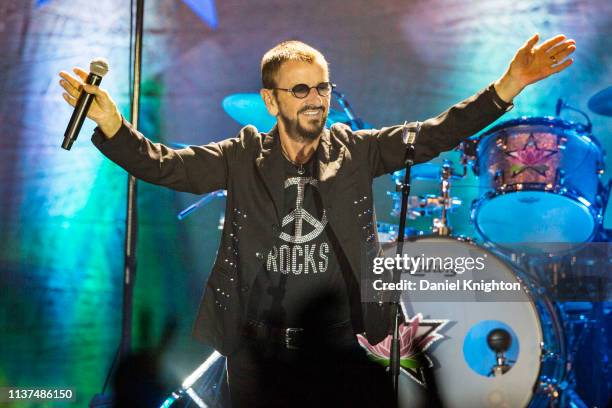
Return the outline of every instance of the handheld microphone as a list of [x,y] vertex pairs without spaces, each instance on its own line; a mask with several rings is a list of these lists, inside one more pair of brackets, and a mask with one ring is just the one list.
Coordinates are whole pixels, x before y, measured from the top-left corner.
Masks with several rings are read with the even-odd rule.
[[[88,111],[94,99],[95,95],[86,92],[82,90],[75,107],[64,135],[64,139],[61,147],[66,150],[70,150],[74,142],[77,138]],[[101,82],[103,76],[107,73],[109,68],[107,60],[103,58],[94,58],[90,64],[90,72],[85,82],[88,84],[98,86]]]

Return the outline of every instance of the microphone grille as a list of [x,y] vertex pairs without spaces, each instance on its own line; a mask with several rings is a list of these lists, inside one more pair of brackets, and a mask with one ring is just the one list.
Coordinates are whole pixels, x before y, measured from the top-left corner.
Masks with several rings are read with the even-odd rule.
[[105,58],[97,57],[99,58],[94,58],[90,63],[90,72],[101,77],[103,77],[107,73],[109,69],[109,65],[107,60]]

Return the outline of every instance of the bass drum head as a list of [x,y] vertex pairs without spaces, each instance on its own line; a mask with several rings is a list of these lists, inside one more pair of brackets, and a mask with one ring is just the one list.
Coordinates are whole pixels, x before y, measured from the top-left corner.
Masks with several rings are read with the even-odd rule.
[[[444,332],[445,338],[432,348],[429,355],[434,365],[433,372],[442,406],[450,408],[507,407],[527,407],[533,396],[533,390],[538,378],[541,360],[539,321],[536,314],[530,304],[518,302],[509,302],[488,304],[463,302],[457,303],[434,302],[430,303],[418,302],[412,306],[421,313],[425,322],[429,319],[447,321],[447,328]],[[509,357],[516,360],[511,369],[500,377],[488,376],[495,361],[494,353],[488,347],[486,339],[489,331],[502,327],[511,334],[512,346],[509,350]],[[410,375],[400,375],[400,407],[427,407],[426,389]]]
[[[517,287],[511,297],[502,295],[503,301],[478,301],[484,298],[481,293],[469,290],[456,301],[456,294],[439,292],[424,293],[404,290],[401,296],[402,308],[407,321],[401,333],[405,333],[408,326],[413,334],[421,333],[410,340],[417,343],[427,356],[416,359],[432,367],[431,371],[435,379],[439,397],[444,407],[523,407],[529,405],[534,396],[534,388],[542,371],[542,345],[549,346],[551,336],[543,335],[543,324],[538,309],[515,270],[490,251],[471,243],[440,237],[417,238],[404,246],[404,254],[445,257],[471,257],[484,256],[486,268],[478,272],[465,271],[451,279],[441,272],[425,278],[431,281],[440,282],[462,279],[480,281],[486,273],[486,280],[502,281]],[[400,377],[400,407],[428,406],[424,372],[408,363],[402,365]],[[502,329],[510,335],[511,343],[506,353],[510,369],[502,375],[496,376],[490,375],[496,362],[496,354],[488,347],[487,338],[491,330]],[[551,377],[555,377],[558,373],[554,368]],[[402,351],[406,347],[403,336]]]
[[586,204],[566,196],[542,191],[522,191],[496,195],[492,197],[482,198],[477,204],[473,213],[473,220],[478,231],[484,239],[498,245],[521,244],[527,244],[523,250],[529,251],[529,243],[560,243],[577,244],[590,241],[596,228],[596,222],[592,213]]

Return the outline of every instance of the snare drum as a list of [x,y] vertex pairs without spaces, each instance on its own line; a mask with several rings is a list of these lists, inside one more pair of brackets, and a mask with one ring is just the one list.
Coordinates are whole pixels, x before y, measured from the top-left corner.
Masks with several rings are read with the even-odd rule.
[[[591,241],[600,227],[602,219],[602,187],[600,176],[604,170],[603,151],[596,139],[588,133],[583,125],[548,117],[535,118],[523,118],[505,122],[495,127],[481,137],[478,143],[474,169],[480,180],[480,198],[473,202],[471,217],[478,232],[485,240],[497,245],[517,249],[517,244],[542,243],[566,243],[572,245]],[[521,249],[526,252],[540,251],[527,245],[520,245]]]

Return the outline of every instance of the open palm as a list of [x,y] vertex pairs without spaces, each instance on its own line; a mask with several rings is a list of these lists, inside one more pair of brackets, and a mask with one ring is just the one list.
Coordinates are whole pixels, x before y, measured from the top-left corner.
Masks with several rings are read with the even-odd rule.
[[535,47],[540,35],[534,34],[517,52],[511,62],[508,70],[508,74],[523,87],[538,81],[563,70],[572,64],[573,60],[567,57],[575,51],[576,48],[574,39],[568,39],[563,35],[558,35],[547,40]]

